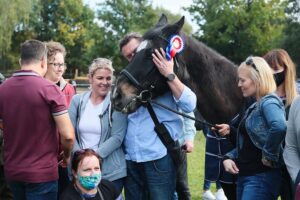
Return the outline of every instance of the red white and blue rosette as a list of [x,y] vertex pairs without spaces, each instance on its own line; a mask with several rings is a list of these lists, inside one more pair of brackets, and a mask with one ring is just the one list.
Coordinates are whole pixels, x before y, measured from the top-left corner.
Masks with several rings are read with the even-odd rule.
[[169,40],[169,43],[166,49],[166,56],[167,60],[171,60],[171,59],[176,56],[175,55],[181,52],[182,52],[182,51],[184,47],[184,43],[182,38],[178,35],[172,35]]

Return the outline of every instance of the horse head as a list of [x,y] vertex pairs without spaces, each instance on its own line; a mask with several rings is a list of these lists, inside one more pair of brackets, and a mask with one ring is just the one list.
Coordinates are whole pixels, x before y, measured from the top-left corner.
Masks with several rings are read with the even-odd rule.
[[[125,113],[132,113],[142,104],[139,98],[145,99],[146,98],[154,98],[166,92],[169,88],[166,81],[166,78],[160,74],[152,59],[152,54],[155,49],[161,48],[165,49],[169,43],[168,39],[175,34],[179,34],[184,22],[184,16],[177,22],[173,24],[168,24],[166,16],[162,15],[157,24],[143,36],[143,40],[138,47],[135,55],[131,61],[124,70],[122,70],[116,82],[116,85],[112,94],[112,100],[114,108]],[[174,71],[180,79],[187,75],[186,71],[179,67],[180,57],[176,55],[175,59]]]

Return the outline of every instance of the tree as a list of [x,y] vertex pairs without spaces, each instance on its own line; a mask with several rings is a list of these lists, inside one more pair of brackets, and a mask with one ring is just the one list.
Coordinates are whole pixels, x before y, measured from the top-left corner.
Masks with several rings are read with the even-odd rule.
[[300,29],[300,2],[296,0],[290,0],[288,6],[286,10],[288,17],[286,24],[287,24],[284,30],[284,36],[281,42],[281,46],[286,50],[287,50],[292,59],[296,64],[297,68],[297,73],[299,77],[300,73],[300,59],[299,55],[300,49],[300,33],[299,35]]
[[5,0],[0,0],[0,54],[2,54],[8,51],[10,47],[12,35],[18,23],[27,21],[32,10],[33,5],[37,3],[37,1],[35,0],[17,0],[13,1]]
[[94,20],[94,12],[89,7],[84,5],[82,0],[44,0],[37,12],[31,13],[29,23],[23,25],[19,25],[14,34],[14,44],[12,47],[12,54],[18,51],[17,47],[26,39],[33,38],[43,41],[48,41],[52,40],[60,42],[65,46],[68,53],[66,60],[69,72],[72,70],[73,74],[76,67],[86,72],[87,67],[91,61],[92,58],[88,57],[88,51],[93,44],[93,40],[91,30],[95,30],[97,26]]
[[[126,34],[132,32],[138,32],[143,34],[150,28],[155,25],[159,18],[162,13],[166,14],[171,22],[177,21],[182,16],[171,13],[171,12],[161,8],[153,8],[151,5],[151,1],[147,0],[108,0],[100,4],[99,3],[98,14],[99,24],[101,24],[103,28],[101,28],[104,35],[104,41],[98,46],[99,50],[96,52],[102,52],[104,56],[110,56],[113,61],[114,65],[119,72],[127,63],[120,54],[118,46],[119,40]],[[187,22],[183,29],[188,33],[186,34],[191,34],[192,28]]]
[[238,63],[244,60],[249,55],[261,55],[279,43],[279,39],[282,35],[282,31],[284,27],[285,17],[284,8],[285,10],[287,1],[277,0],[270,0],[266,1],[256,0],[194,0],[193,4],[187,8],[200,28],[195,35],[197,37],[210,46],[229,58]]
[[16,0],[12,1],[6,0],[0,0],[0,61],[1,71],[6,71],[7,67],[11,64],[10,60],[7,56],[11,46],[12,40],[12,36],[18,24],[22,23],[24,24],[28,22],[30,14],[32,13],[32,7],[39,3],[38,2],[37,0]]

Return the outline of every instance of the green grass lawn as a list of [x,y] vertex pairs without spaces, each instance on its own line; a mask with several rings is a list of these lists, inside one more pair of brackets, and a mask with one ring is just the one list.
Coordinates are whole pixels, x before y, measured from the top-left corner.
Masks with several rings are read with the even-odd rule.
[[[203,191],[204,169],[205,153],[205,138],[203,134],[203,133],[198,131],[195,138],[194,145],[194,149],[192,153],[188,154],[188,172],[189,184],[192,195],[192,199],[195,200],[202,200],[201,196]],[[212,191],[215,192],[215,184],[212,184],[211,187]]]

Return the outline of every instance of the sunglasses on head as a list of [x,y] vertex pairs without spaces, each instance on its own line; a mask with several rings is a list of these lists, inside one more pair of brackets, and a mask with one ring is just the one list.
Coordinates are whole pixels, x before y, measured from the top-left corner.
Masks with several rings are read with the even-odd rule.
[[254,71],[257,71],[259,74],[259,72],[254,62],[253,63],[253,59],[252,56],[250,56],[246,59],[245,64],[252,67],[254,67],[252,68],[256,70]]

